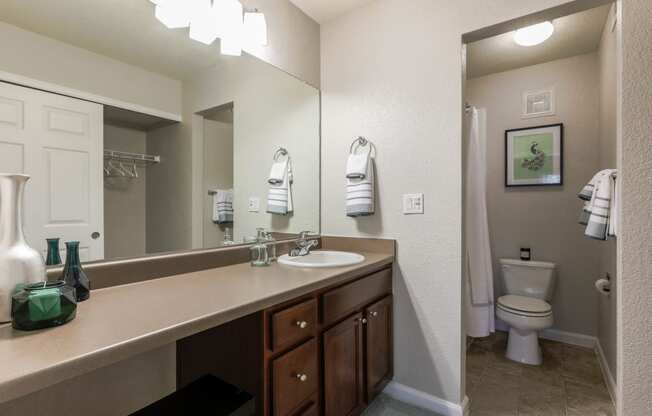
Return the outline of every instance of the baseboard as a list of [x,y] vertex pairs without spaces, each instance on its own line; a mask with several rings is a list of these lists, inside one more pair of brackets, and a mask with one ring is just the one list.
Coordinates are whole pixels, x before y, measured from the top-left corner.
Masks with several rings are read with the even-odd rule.
[[382,392],[395,399],[413,406],[432,411],[444,416],[461,416],[468,415],[468,397],[466,397],[461,404],[453,403],[394,381],[391,381]]
[[617,386],[615,380],[611,371],[608,365],[604,351],[598,339],[596,343],[596,349],[598,356],[600,365],[603,375],[603,377],[607,385],[607,388],[615,406],[617,402]]
[[539,335],[541,338],[573,345],[594,349],[597,343],[597,338],[593,336],[582,334],[569,332],[553,329],[547,329],[540,332]]

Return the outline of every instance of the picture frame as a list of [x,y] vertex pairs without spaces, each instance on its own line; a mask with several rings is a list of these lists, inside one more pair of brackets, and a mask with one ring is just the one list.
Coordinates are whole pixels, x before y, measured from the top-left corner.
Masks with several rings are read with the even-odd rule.
[[505,134],[505,187],[559,186],[563,185],[563,123],[554,124],[506,130]]

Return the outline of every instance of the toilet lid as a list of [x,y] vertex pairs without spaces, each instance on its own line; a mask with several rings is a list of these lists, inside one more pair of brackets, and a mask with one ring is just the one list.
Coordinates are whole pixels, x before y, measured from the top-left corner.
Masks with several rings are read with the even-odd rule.
[[551,305],[548,303],[540,299],[530,297],[515,295],[504,295],[506,296],[499,297],[497,302],[499,306],[522,313],[531,314],[545,314],[551,312]]

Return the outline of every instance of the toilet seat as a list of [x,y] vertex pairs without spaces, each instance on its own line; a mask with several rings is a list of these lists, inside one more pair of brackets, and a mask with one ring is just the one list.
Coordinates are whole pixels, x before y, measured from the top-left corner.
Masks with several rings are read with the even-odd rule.
[[530,317],[547,317],[552,315],[552,308],[550,304],[540,299],[525,296],[515,295],[505,295],[498,298],[496,307],[506,312],[521,316]]

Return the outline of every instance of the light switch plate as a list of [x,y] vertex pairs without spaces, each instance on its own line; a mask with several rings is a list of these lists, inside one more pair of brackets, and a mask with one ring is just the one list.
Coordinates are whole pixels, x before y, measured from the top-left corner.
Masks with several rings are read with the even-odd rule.
[[260,208],[260,198],[256,197],[249,197],[248,204],[248,212],[259,212]]
[[424,214],[424,197],[423,193],[416,193],[412,194],[403,194],[403,214]]

